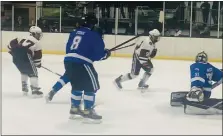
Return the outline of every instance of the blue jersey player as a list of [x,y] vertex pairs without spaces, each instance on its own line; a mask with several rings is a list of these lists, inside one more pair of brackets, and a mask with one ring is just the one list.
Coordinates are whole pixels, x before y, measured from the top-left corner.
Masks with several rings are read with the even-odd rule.
[[[222,78],[223,74],[221,70],[208,63],[208,57],[206,53],[204,52],[200,52],[196,57],[196,62],[194,63],[190,66],[191,76],[191,90],[187,95],[187,99],[190,101],[204,101],[204,99],[209,99],[211,95],[212,88],[214,88],[213,85],[220,84],[222,83]],[[215,82],[215,84],[212,83]]]
[[[70,110],[71,118],[78,116],[81,116],[88,119],[95,121],[99,121],[103,118],[94,111],[95,95],[96,91],[100,89],[98,78],[98,74],[94,68],[93,63],[94,61],[98,61],[106,59],[110,56],[110,52],[106,49],[102,38],[98,33],[92,30],[97,21],[96,17],[92,14],[89,14],[84,17],[85,19],[84,23],[81,27],[70,33],[66,48],[66,55],[64,59],[65,70],[65,74],[66,74],[70,82],[72,87],[71,96],[71,108]],[[84,106],[84,110],[80,110],[80,105],[82,97],[83,93]]]
[[67,76],[65,72],[64,75],[62,75],[56,83],[55,83],[51,89],[51,90],[46,97],[46,102],[47,102],[51,101],[56,93],[62,89],[64,85],[66,85],[69,81],[68,77]]
[[[65,72],[59,79],[52,87],[51,90],[45,98],[46,98],[46,102],[48,102],[52,101],[53,98],[56,93],[60,91],[63,87],[64,86],[68,83],[69,83],[69,80]],[[92,30],[96,32],[98,32],[98,33],[101,37],[102,39],[103,37],[103,33],[101,29],[102,28],[96,27],[95,26]]]

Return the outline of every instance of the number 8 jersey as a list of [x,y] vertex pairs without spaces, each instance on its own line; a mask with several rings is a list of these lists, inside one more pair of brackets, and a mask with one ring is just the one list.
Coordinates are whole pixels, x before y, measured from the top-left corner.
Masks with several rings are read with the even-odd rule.
[[98,61],[104,58],[106,54],[105,50],[105,46],[103,40],[100,35],[96,32],[84,27],[80,27],[82,28],[78,28],[77,30],[70,33],[68,41],[66,47],[66,55],[64,61],[70,61],[78,63],[87,64],[91,64],[95,61]]

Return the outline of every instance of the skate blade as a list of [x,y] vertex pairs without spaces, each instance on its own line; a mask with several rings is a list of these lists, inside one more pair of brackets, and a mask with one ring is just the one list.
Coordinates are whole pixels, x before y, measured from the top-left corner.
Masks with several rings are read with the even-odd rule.
[[136,89],[140,90],[141,93],[145,93],[146,92],[148,88],[137,87],[139,88]]
[[23,92],[23,96],[28,96],[28,92]]
[[82,123],[87,124],[98,124],[102,123],[102,120],[100,119],[96,119],[84,118],[82,122]]
[[74,120],[78,120],[83,119],[83,116],[79,115],[75,115],[71,114],[70,115],[69,119]]
[[122,88],[119,87],[115,81],[113,83],[116,87],[118,90],[122,91]]
[[38,98],[42,98],[44,96],[42,95],[34,95],[36,94],[32,95],[32,98],[35,98],[33,99]]
[[51,101],[48,97],[47,95],[45,98],[46,103],[49,103]]

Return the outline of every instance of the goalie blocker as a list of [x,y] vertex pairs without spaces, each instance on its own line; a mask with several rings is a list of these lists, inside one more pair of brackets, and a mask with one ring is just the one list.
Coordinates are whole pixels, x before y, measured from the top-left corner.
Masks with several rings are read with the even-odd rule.
[[184,91],[185,92],[181,91],[183,92],[172,92],[171,95],[170,105],[176,107],[184,106],[184,113],[187,114],[207,115],[220,114],[222,114],[222,99],[216,99],[212,98],[206,99],[202,102],[198,102],[188,101],[186,98],[186,96],[188,92]]

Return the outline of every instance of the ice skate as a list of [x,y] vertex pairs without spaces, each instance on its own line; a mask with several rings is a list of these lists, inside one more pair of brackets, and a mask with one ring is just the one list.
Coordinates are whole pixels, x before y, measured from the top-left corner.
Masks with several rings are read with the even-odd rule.
[[93,108],[89,109],[85,109],[83,112],[83,115],[84,119],[83,123],[96,124],[97,124],[101,123],[102,117],[103,116],[98,115]]
[[115,79],[114,83],[118,89],[122,89],[121,81],[122,75],[120,76],[119,77]]
[[22,87],[23,95],[26,96],[28,95],[28,91],[29,91],[27,84],[28,83],[22,82]]
[[150,88],[148,87],[150,86],[144,83],[145,82],[140,81],[138,85],[138,89],[140,89],[142,93],[144,93],[146,89]]
[[83,114],[80,108],[81,107],[78,107],[72,106],[70,110],[70,117],[69,118],[74,120],[77,119],[82,119],[83,118]]
[[48,102],[52,101],[53,97],[56,93],[55,91],[51,90],[45,98],[46,100],[46,102]]
[[32,97],[34,98],[38,98],[43,97],[43,92],[39,91],[41,88],[39,88],[31,86],[32,92]]

